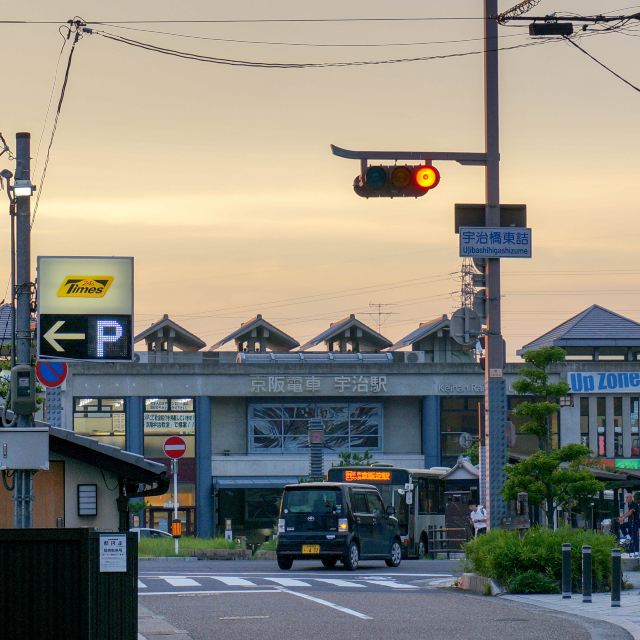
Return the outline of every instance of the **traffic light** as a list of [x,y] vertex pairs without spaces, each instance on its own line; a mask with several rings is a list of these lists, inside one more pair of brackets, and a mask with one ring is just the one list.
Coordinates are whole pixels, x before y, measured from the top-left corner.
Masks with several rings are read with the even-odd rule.
[[381,166],[369,166],[364,173],[356,177],[354,181],[354,190],[358,196],[367,198],[374,197],[412,197],[416,198],[424,195],[431,189],[436,187],[440,180],[440,173],[433,165],[419,165],[415,166],[401,165]]

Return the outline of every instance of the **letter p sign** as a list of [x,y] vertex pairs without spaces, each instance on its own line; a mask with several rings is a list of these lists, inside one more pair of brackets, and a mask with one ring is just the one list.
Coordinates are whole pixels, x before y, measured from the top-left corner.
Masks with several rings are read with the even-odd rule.
[[123,335],[123,327],[121,323],[113,318],[109,320],[98,320],[97,323],[96,348],[97,356],[102,359],[105,355],[105,345],[117,342]]

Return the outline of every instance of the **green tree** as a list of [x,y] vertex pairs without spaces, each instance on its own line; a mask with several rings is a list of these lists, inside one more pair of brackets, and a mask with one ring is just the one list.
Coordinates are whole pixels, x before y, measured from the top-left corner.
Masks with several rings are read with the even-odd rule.
[[506,468],[507,478],[502,492],[506,500],[516,500],[518,492],[527,492],[530,504],[542,507],[546,514],[548,527],[553,528],[555,508],[561,507],[567,512],[571,511],[581,499],[594,495],[604,488],[604,484],[594,478],[591,472],[583,467],[590,454],[588,447],[578,444],[570,444],[550,452],[539,451],[518,463]]
[[370,452],[367,450],[362,454],[349,451],[341,451],[339,454],[339,460],[336,466],[340,467],[363,466],[370,466],[376,462]]
[[549,379],[548,366],[565,361],[566,353],[561,347],[544,347],[539,349],[525,352],[523,358],[528,366],[521,370],[519,379],[514,382],[513,387],[518,394],[532,396],[532,400],[523,401],[515,408],[515,415],[525,420],[519,427],[521,431],[537,436],[540,448],[549,453],[552,447],[551,434],[551,425],[552,417],[559,411],[560,407],[557,401],[559,397],[568,395],[570,388],[568,384],[563,381],[552,383]]

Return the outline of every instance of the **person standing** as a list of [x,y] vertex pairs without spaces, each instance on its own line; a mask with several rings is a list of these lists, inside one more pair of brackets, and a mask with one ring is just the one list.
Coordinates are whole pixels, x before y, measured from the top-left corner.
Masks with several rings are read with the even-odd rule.
[[634,499],[632,494],[628,493],[625,497],[625,501],[627,510],[619,517],[619,521],[621,524],[627,521],[627,530],[632,540],[632,546],[631,557],[638,557],[639,553],[639,541],[638,537],[640,521],[640,508],[638,504]]
[[487,529],[487,517],[486,510],[483,506],[470,501],[468,505],[470,513],[470,517],[474,528],[475,536],[477,537],[486,533]]

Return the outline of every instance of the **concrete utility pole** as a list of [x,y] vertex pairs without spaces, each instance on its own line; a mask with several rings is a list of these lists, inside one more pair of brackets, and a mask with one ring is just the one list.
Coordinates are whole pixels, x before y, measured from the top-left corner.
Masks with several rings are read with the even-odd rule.
[[[500,526],[502,518],[506,516],[506,504],[501,492],[505,479],[504,468],[507,462],[505,428],[507,411],[506,402],[506,387],[504,379],[504,343],[501,332],[500,259],[490,258],[485,260],[485,270],[487,293],[486,313],[487,323],[487,332],[485,344],[485,436],[486,440],[485,463],[485,476],[486,506],[489,517],[488,528]],[[500,213],[499,148],[498,24],[495,18],[498,14],[497,0],[484,0],[485,70],[485,148],[486,154],[485,177],[486,207],[485,226],[490,227],[501,227]]]
[[[16,134],[16,168],[14,186],[16,205],[16,291],[15,344],[15,365],[31,365],[31,347],[32,339],[30,323],[31,319],[30,233],[31,227],[30,195],[20,195],[15,190],[19,184],[31,183],[30,164],[30,133],[22,132]],[[14,523],[16,528],[30,528],[32,524],[32,470],[16,470],[14,492]],[[33,414],[17,413],[16,427],[34,427]]]

